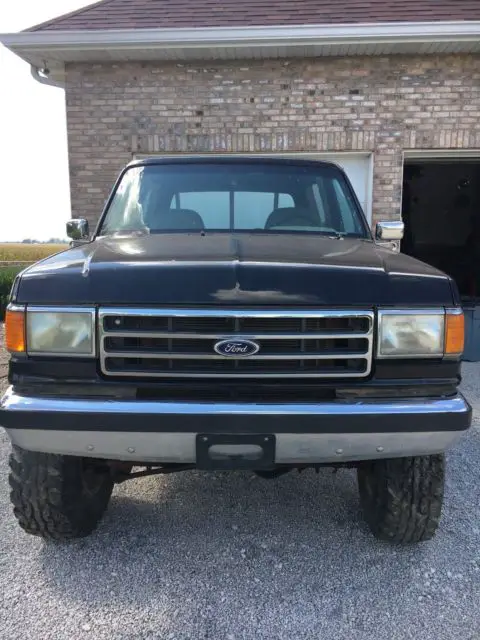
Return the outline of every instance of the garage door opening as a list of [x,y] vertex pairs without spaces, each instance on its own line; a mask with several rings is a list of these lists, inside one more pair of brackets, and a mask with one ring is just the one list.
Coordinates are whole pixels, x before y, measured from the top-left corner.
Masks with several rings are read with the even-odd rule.
[[480,158],[476,160],[438,160],[434,161],[406,160],[404,168],[404,177],[402,211],[405,224],[405,236],[401,246],[403,252],[439,268],[453,277],[459,288],[462,299],[480,301]]
[[465,359],[480,360],[480,158],[472,159],[445,158],[441,159],[406,159],[404,169],[402,211],[405,224],[405,235],[401,251],[432,265],[451,275],[457,283],[465,310],[467,327]]

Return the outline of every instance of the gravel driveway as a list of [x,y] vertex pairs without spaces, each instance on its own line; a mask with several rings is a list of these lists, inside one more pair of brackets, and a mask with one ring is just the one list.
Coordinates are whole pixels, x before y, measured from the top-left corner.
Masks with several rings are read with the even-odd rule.
[[[116,487],[109,511],[98,532],[86,540],[66,545],[49,544],[23,534],[12,517],[8,496],[7,473],[8,440],[0,431],[0,534],[3,548],[0,554],[0,638],[10,640],[83,639],[134,640],[147,639],[264,639],[366,640],[445,639],[480,640],[480,431],[477,425],[450,454],[446,502],[441,529],[434,541],[416,547],[398,548],[373,540],[360,517],[356,485],[353,471],[292,473],[274,481],[264,481],[249,473],[209,474],[193,472],[139,480]],[[480,411],[480,365],[465,365],[465,390]]]

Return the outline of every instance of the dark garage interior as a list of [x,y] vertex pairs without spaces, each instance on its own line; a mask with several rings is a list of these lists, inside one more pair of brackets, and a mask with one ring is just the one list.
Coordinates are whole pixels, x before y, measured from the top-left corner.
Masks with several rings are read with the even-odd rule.
[[480,360],[480,158],[474,159],[405,160],[404,171],[402,213],[405,224],[405,234],[401,249],[405,253],[433,265],[452,276],[456,282],[463,300],[466,320],[466,341],[465,360]]

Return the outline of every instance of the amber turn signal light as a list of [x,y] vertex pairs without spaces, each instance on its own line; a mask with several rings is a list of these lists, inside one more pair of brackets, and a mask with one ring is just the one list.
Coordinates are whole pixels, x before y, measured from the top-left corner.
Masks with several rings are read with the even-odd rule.
[[22,310],[17,310],[7,309],[5,319],[5,339],[6,349],[11,353],[21,353],[26,351],[25,340],[25,312]]
[[446,319],[445,344],[445,355],[459,355],[463,353],[464,347],[464,335],[465,331],[464,322],[464,314],[456,312],[452,313],[447,310]]

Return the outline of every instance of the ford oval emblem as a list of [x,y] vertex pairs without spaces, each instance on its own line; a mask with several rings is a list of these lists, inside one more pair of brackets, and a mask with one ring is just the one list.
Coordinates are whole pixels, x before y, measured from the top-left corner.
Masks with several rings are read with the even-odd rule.
[[244,339],[225,339],[215,344],[214,349],[216,353],[225,357],[235,357],[235,358],[252,356],[258,352],[261,346],[252,341]]

